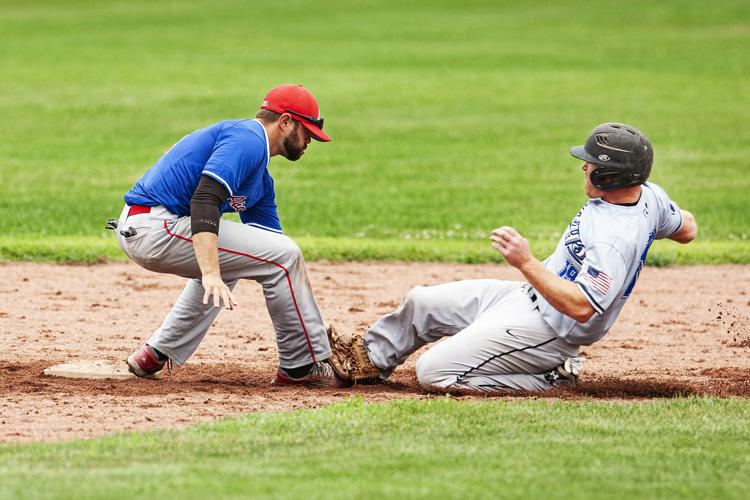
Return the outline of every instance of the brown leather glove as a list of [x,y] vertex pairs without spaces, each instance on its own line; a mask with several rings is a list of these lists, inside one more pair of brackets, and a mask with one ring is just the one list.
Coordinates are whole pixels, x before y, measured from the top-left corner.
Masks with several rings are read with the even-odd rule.
[[369,358],[363,335],[353,335],[339,334],[332,325],[327,328],[327,333],[332,352],[329,362],[338,376],[353,383],[380,382],[380,370],[373,365]]

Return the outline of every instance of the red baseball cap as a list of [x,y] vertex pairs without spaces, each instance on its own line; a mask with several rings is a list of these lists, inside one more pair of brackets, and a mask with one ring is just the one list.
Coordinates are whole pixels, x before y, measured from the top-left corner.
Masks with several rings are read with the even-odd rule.
[[322,131],[324,119],[320,117],[318,103],[312,93],[301,85],[297,84],[283,84],[271,89],[267,94],[262,102],[261,109],[266,109],[280,114],[289,113],[293,119],[301,123],[311,134],[314,139],[327,143],[332,138]]

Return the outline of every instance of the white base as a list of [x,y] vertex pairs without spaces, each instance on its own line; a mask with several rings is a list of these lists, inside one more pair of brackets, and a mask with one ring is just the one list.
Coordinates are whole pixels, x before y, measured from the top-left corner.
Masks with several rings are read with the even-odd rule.
[[102,379],[128,379],[135,378],[135,375],[129,372],[125,362],[116,363],[111,361],[93,360],[85,360],[51,366],[43,371],[44,375],[71,378]]

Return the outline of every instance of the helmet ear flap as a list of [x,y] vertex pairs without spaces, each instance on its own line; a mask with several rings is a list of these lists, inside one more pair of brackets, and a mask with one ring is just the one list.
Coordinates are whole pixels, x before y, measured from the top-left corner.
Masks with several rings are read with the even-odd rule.
[[640,174],[630,171],[625,171],[608,169],[600,167],[592,172],[590,178],[593,185],[600,191],[607,192],[626,187],[642,183]]

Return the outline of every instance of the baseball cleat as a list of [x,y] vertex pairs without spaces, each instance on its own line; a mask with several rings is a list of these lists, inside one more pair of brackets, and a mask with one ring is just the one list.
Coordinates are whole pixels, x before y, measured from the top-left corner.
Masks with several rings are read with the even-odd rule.
[[164,368],[169,360],[160,361],[153,348],[145,343],[140,348],[129,356],[126,361],[129,371],[138,377],[145,378],[152,377]]
[[572,358],[567,358],[563,364],[544,374],[544,378],[549,382],[551,386],[555,387],[571,385],[575,385],[577,381],[578,376],[582,370],[584,358],[576,357]]
[[283,368],[279,367],[276,375],[271,383],[272,385],[283,386],[301,386],[326,388],[324,387],[337,388],[348,386],[347,382],[336,375],[330,364],[326,361],[322,361],[314,364],[306,376],[299,378],[292,378]]

